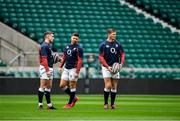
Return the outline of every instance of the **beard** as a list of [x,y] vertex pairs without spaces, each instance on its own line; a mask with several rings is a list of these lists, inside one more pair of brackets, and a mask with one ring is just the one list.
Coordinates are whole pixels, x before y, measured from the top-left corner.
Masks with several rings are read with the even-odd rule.
[[53,43],[53,40],[49,40],[50,43]]
[[79,42],[75,41],[74,40],[73,44],[77,44]]

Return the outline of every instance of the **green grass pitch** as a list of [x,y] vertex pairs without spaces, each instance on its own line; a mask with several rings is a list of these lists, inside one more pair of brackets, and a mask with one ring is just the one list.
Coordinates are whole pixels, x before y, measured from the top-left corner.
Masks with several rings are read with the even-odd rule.
[[156,121],[160,120],[165,121],[180,121],[180,95],[173,95],[175,96],[167,95],[117,95],[116,103],[118,108],[114,110],[103,110],[103,95],[78,95],[80,98],[75,107],[71,109],[61,109],[67,102],[68,96],[59,94],[61,95],[52,95],[52,101],[54,105],[59,110],[46,110],[46,103],[43,110],[37,110],[37,95],[0,95],[0,120],[14,120],[12,121],[21,120],[31,120],[35,121],[36,120],[40,121],[55,120],[60,121],[58,120],[67,121],[100,121],[98,120],[105,121],[128,121],[133,120],[140,121],[152,121],[156,120]]

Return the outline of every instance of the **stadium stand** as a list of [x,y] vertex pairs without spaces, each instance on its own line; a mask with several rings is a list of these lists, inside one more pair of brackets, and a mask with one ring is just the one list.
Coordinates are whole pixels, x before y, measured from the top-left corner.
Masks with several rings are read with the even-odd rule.
[[0,61],[0,67],[6,67],[7,66],[5,62],[1,60]]
[[176,0],[125,0],[127,1],[134,4],[135,5],[151,13],[157,17],[162,19],[178,28],[180,28],[180,1]]
[[[81,38],[80,43],[83,47],[86,53],[91,53],[98,54],[98,46],[101,41],[106,38],[106,29],[112,27],[118,30],[118,40],[122,43],[124,50],[126,54],[125,68],[144,68],[156,69],[167,68],[176,69],[180,67],[180,37],[179,33],[172,33],[169,28],[163,28],[161,24],[155,23],[150,19],[146,19],[143,14],[138,14],[133,10],[125,6],[120,5],[119,0],[88,0],[90,1],[76,0],[68,1],[54,0],[50,1],[46,0],[35,0],[37,1],[29,0],[0,0],[0,18],[2,22],[8,25],[31,38],[38,43],[43,42],[42,37],[45,30],[50,30],[55,32],[55,39],[54,46],[61,52],[63,47],[69,42],[69,38],[71,34],[77,30],[80,34]],[[164,72],[160,70],[156,72],[150,71],[145,72],[141,71],[126,71],[126,69],[122,72],[122,77],[127,78],[175,78],[179,75],[174,71],[170,71]],[[165,7],[159,7],[158,0],[136,0],[136,5],[148,4],[152,5],[153,9],[157,8],[161,10],[166,10],[166,4]],[[172,15],[179,20],[179,7],[171,7],[165,12],[169,13],[168,17]],[[16,71],[18,72],[14,72],[15,77],[25,77],[29,76],[36,77],[38,73],[34,72],[20,72]],[[99,71],[94,70],[90,76],[93,78],[100,77]],[[84,66],[87,67],[88,65],[86,59],[84,59]],[[92,64],[90,67],[97,68],[97,64]],[[56,77],[61,76],[55,72]],[[84,73],[80,75],[84,78]],[[176,0],[175,4],[180,3]],[[163,3],[168,3],[166,2],[162,2],[163,0],[160,1]],[[160,11],[157,11],[158,16]],[[163,4],[159,5],[163,6]]]

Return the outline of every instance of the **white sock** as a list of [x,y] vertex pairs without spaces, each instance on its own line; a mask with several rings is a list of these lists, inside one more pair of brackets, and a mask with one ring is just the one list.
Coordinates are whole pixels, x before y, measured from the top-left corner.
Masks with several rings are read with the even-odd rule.
[[51,89],[45,88],[45,91],[50,92],[51,92]]
[[110,92],[110,89],[104,88],[105,93],[106,92]]
[[43,104],[44,103],[39,103],[39,106],[42,106]]
[[44,92],[44,89],[43,88],[39,88],[40,93],[41,92]]
[[117,89],[111,89],[111,93],[112,92],[116,93],[117,91]]
[[52,103],[50,103],[46,105],[49,107],[52,107]]
[[70,89],[72,91],[70,92],[75,92],[76,90],[76,88]]

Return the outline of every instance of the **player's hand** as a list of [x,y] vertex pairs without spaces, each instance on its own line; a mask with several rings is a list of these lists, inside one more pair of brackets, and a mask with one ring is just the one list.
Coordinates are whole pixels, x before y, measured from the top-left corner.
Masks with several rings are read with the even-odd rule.
[[59,61],[61,63],[63,59],[61,58],[63,57],[59,57],[58,59],[58,63]]
[[62,73],[63,69],[64,68],[59,68],[59,72]]
[[74,74],[74,78],[77,79],[79,75],[77,72],[75,73]]
[[123,65],[121,64],[118,65],[121,67],[119,67],[121,71]]
[[108,66],[108,68],[107,68],[110,73],[113,73],[112,68],[113,67]]
[[123,64],[120,63],[119,66],[119,72],[122,70]]

